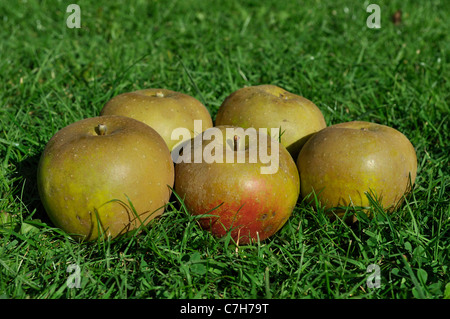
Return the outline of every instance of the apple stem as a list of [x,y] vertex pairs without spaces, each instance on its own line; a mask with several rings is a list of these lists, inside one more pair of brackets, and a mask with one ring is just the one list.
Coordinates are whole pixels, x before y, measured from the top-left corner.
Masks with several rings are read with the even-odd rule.
[[108,127],[104,124],[99,124],[96,129],[97,134],[101,136],[106,134],[107,128]]

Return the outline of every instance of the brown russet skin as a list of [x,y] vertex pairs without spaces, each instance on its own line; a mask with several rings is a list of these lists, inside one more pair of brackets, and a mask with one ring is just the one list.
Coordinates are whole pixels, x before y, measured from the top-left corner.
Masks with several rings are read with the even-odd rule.
[[175,145],[181,141],[171,139],[171,135],[174,129],[182,127],[187,129],[194,134],[198,134],[202,132],[194,132],[194,120],[201,120],[203,130],[213,126],[213,123],[209,111],[200,101],[189,95],[182,93],[166,89],[152,88],[119,94],[107,102],[101,111],[100,115],[118,115],[130,117],[143,122],[153,128],[162,136],[171,152]]
[[273,85],[259,85],[241,88],[229,95],[223,102],[218,111],[215,121],[215,125],[230,125],[239,126],[245,128],[251,127],[258,128],[268,128],[270,133],[270,128],[281,128],[281,143],[290,153],[295,161],[302,146],[312,134],[326,127],[326,122],[320,109],[311,101],[301,96],[291,93],[280,87]]
[[379,201],[386,210],[391,211],[398,207],[402,202],[405,194],[409,192],[415,181],[417,170],[417,161],[415,149],[407,137],[397,130],[387,126],[374,123],[359,121],[353,121],[329,126],[311,137],[302,149],[298,157],[297,161],[301,182],[301,197],[306,197],[314,191],[317,196],[322,207],[330,208],[350,206],[367,207],[371,205],[365,193],[369,193]]
[[[175,190],[180,197],[184,199],[184,203],[191,214],[198,215],[209,214],[199,220],[202,227],[218,237],[224,237],[229,230],[233,239],[239,244],[247,244],[258,240],[262,241],[276,233],[285,223],[291,215],[298,199],[300,190],[298,171],[293,159],[283,146],[279,144],[279,164],[278,171],[273,174],[261,174],[260,168],[267,165],[260,162],[250,163],[248,147],[242,145],[235,149],[246,150],[244,163],[238,163],[236,159],[233,163],[208,163],[204,161],[200,163],[180,163],[175,166],[176,177],[175,182]],[[217,126],[223,132],[224,140],[224,153],[232,151],[232,141],[226,141],[225,130],[228,126]],[[203,150],[212,142],[207,140],[199,146]],[[193,141],[191,147],[191,154],[195,153]],[[267,136],[258,134],[258,140]],[[269,141],[268,146],[269,154],[272,150]]]
[[[39,162],[37,177],[39,194],[48,216],[54,224],[75,238],[88,241],[97,239],[100,233],[113,238],[136,228],[162,214],[171,194],[171,188],[174,182],[174,166],[167,146],[162,138],[155,130],[141,122],[127,117],[117,116],[104,116],[84,119],[64,127],[53,136],[47,144]],[[129,199],[134,207],[135,213],[130,205]],[[99,223],[102,228],[99,233]]]

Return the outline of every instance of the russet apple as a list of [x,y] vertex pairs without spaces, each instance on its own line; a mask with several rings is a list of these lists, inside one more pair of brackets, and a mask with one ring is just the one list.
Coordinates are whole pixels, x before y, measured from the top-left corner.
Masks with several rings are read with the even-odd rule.
[[[415,149],[407,137],[397,130],[381,124],[359,121],[354,121],[332,125],[317,133],[309,139],[300,152],[297,161],[301,182],[301,197],[306,197],[314,191],[322,207],[333,208],[350,206],[369,207],[370,203],[366,193],[376,197],[387,211],[393,211],[402,201],[404,194],[410,190],[415,181],[417,169],[417,161]],[[342,215],[343,210],[336,209],[337,215]]]
[[298,171],[294,161],[291,156],[283,146],[262,132],[258,132],[253,128],[245,130],[231,126],[219,126],[208,129],[184,146],[182,152],[185,159],[175,165],[175,190],[180,197],[184,199],[184,203],[191,214],[208,216],[199,216],[200,225],[217,237],[223,237],[229,230],[233,239],[239,244],[246,244],[259,240],[263,240],[275,234],[285,223],[292,213],[298,199],[300,190]]
[[174,180],[174,166],[167,146],[161,136],[153,129],[147,125],[131,118],[111,115],[84,119],[71,124],[58,131],[47,143],[39,161],[37,177],[37,185],[44,208],[52,222],[75,238],[87,241],[97,239],[103,233],[103,238],[109,237],[113,238],[136,228],[162,214],[171,194]]
[[[232,125],[246,128],[250,127],[261,128],[276,128],[280,129],[281,139],[281,143],[290,153],[295,161],[302,146],[312,134],[326,127],[326,122],[320,109],[311,101],[301,96],[291,93],[280,87],[273,85],[257,85],[239,89],[228,96],[223,102],[218,111],[215,121],[215,125]],[[272,136],[273,138],[278,139],[278,136]]]
[[143,122],[156,130],[162,137],[166,143],[170,151],[178,144],[184,141],[172,140],[171,134],[174,129],[182,127],[191,130],[192,137],[202,132],[194,132],[194,120],[201,120],[203,129],[214,126],[208,110],[200,101],[189,95],[165,89],[152,88],[134,91],[120,94],[114,97],[106,103],[101,111],[100,115],[118,115],[130,117]]

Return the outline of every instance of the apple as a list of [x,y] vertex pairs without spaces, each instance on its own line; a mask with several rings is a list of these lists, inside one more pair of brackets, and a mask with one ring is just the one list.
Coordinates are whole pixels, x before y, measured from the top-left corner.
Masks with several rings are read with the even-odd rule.
[[178,144],[185,140],[174,140],[171,136],[173,130],[180,127],[186,128],[190,130],[193,137],[201,132],[194,132],[194,120],[201,120],[203,129],[214,126],[208,110],[202,103],[193,97],[186,94],[165,89],[152,88],[134,91],[120,94],[114,97],[106,103],[101,111],[100,115],[120,115],[130,117],[143,122],[153,128],[162,136],[170,151]]
[[[377,198],[379,203],[388,211],[392,211],[401,203],[405,193],[409,192],[415,181],[417,169],[417,161],[415,149],[407,137],[397,130],[388,126],[362,121],[354,121],[332,125],[317,133],[306,142],[299,155],[297,161],[301,182],[301,196],[306,197],[314,191],[322,207],[330,208],[354,206],[365,207],[371,206],[366,192]],[[343,210],[336,210],[338,216],[343,214]]]
[[37,180],[38,191],[44,207],[50,219],[55,225],[70,234],[75,238],[88,241],[108,237],[112,238],[137,228],[162,214],[165,205],[169,199],[174,180],[174,166],[167,146],[161,136],[153,129],[147,125],[131,118],[111,115],[84,119],[71,124],[58,131],[48,142],[41,156],[38,167]]
[[257,132],[254,128],[246,129],[223,125],[208,129],[184,145],[181,152],[184,159],[175,165],[175,191],[184,201],[185,206],[191,214],[199,216],[199,222],[202,227],[217,237],[223,237],[230,231],[231,237],[239,244],[247,244],[258,240],[262,241],[276,233],[285,223],[291,215],[299,196],[300,188],[298,172],[295,162],[285,148],[262,131]]
[[[215,125],[232,125],[246,128],[250,127],[261,128],[279,128],[281,131],[281,143],[291,154],[295,161],[302,146],[312,134],[326,127],[326,123],[323,115],[320,109],[311,101],[301,96],[291,93],[280,87],[273,85],[258,85],[256,86],[244,87],[234,92],[225,99],[219,108],[215,121]],[[272,136],[277,140],[279,136],[280,132],[277,136]]]

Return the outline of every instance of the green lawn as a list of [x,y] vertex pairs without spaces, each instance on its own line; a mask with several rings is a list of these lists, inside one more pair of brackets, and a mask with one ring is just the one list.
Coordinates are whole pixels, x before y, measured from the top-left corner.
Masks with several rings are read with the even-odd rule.
[[[450,6],[447,1],[332,1],[231,0],[227,1],[174,0],[166,1],[77,1],[81,9],[81,29],[69,29],[66,25],[66,1],[1,1],[0,9],[0,212],[11,215],[15,227],[0,227],[0,298],[371,298],[377,299],[450,298],[450,239],[449,98]],[[51,136],[64,126],[84,118],[98,115],[105,102],[117,94],[142,88],[161,87],[190,94],[204,103],[214,117],[220,104],[228,94],[243,86],[271,83],[312,100],[322,110],[328,125],[351,120],[365,120],[389,125],[404,133],[416,148],[418,160],[418,174],[413,192],[401,209],[388,215],[378,207],[373,207],[374,219],[363,218],[355,225],[349,226],[339,220],[331,221],[320,211],[315,211],[300,199],[292,216],[282,230],[264,243],[236,248],[229,238],[216,239],[201,229],[174,198],[163,217],[140,234],[105,242],[77,243],[49,222],[40,202],[36,187],[36,169],[40,154]],[[381,29],[371,29],[366,26],[368,3],[377,3],[381,9]],[[381,281],[379,286],[369,288],[367,267],[373,264],[379,266]],[[80,288],[69,288],[76,270],[70,269],[74,264],[79,266]],[[399,26],[391,22],[391,15],[401,8],[403,15]]]

